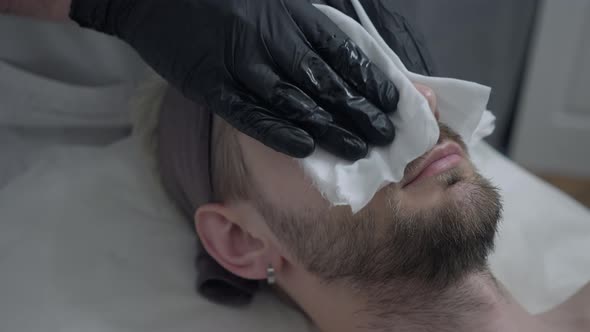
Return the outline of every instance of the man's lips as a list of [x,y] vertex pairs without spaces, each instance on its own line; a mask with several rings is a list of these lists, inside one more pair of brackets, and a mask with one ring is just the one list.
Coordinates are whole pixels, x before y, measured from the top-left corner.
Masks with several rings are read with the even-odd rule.
[[464,157],[464,153],[460,145],[452,141],[446,141],[440,144],[439,144],[424,156],[411,163],[408,168],[410,171],[404,177],[402,181],[402,188],[412,184],[420,179],[436,175],[454,167],[462,161]]

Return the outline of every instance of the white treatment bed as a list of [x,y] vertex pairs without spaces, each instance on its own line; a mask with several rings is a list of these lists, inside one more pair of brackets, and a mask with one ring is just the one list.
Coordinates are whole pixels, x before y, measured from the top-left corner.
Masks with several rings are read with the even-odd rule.
[[[67,84],[40,78],[31,82],[42,90],[57,89],[61,93],[55,97],[76,95],[85,90],[86,98],[72,105],[83,113],[68,113],[41,103],[34,109],[6,101],[8,86],[0,88],[0,271],[0,331],[19,332],[86,331],[119,332],[241,331],[245,332],[314,331],[309,323],[296,311],[282,303],[269,291],[262,291],[248,308],[229,308],[210,303],[195,293],[194,234],[163,193],[153,167],[153,163],[137,138],[126,136],[127,117],[111,111],[125,102],[124,94],[115,104],[101,105],[94,96],[118,84],[96,86]],[[485,144],[480,144],[471,152],[479,168],[501,188],[505,205],[504,219],[491,263],[495,274],[530,311],[540,312],[565,299],[590,279],[590,212],[567,196],[520,168]],[[0,72],[5,75],[16,67],[0,66]],[[101,116],[84,107],[90,105]]]

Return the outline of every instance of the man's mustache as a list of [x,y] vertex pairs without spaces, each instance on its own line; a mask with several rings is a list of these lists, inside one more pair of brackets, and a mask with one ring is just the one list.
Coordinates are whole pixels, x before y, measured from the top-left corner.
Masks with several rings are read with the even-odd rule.
[[[459,145],[465,154],[468,157],[468,153],[466,145],[460,135],[452,129],[446,125],[440,122],[438,122],[440,133],[437,145],[443,142],[448,141],[453,141]],[[428,155],[431,150],[429,150],[421,156],[417,158],[408,164],[404,172],[404,177],[413,172],[422,162]]]
[[450,140],[455,142],[460,145],[464,152],[468,155],[468,151],[466,145],[461,136],[452,129],[446,125],[440,122],[438,122],[440,133],[439,138],[437,144],[439,144],[443,142],[443,141]]

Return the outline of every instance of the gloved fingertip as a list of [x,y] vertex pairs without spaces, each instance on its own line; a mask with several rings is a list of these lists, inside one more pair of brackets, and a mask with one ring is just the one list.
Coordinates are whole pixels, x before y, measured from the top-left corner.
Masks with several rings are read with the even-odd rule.
[[315,141],[308,133],[303,130],[292,127],[283,127],[272,132],[265,140],[266,144],[278,152],[283,153],[295,158],[304,158],[312,154],[315,148]]
[[368,147],[367,143],[357,136],[349,132],[334,126],[325,132],[318,144],[324,149],[329,152],[336,155],[341,158],[351,161],[356,161],[365,157],[368,152]]
[[399,92],[393,82],[388,80],[381,83],[380,89],[380,93],[381,97],[380,96],[382,106],[381,110],[385,113],[390,114],[397,110],[398,105],[399,101]]
[[395,128],[393,124],[387,115],[383,114],[384,115],[377,120],[373,121],[373,125],[376,131],[374,135],[372,135],[370,143],[375,145],[382,146],[392,143],[395,138],[395,132],[396,134]]
[[368,143],[373,145],[382,146],[392,143],[395,138],[395,127],[392,122],[388,115],[384,113],[379,111],[380,112],[372,112],[372,115],[370,119],[370,127],[363,132]]
[[360,140],[349,139],[345,139],[341,149],[337,153],[341,157],[350,161],[356,161],[360,159],[365,158],[368,153],[368,145],[364,141]]

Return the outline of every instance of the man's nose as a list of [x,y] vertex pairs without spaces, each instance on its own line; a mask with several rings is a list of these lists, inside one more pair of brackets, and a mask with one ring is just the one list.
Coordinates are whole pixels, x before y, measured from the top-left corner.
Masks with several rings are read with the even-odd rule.
[[415,85],[418,91],[426,98],[433,113],[437,121],[439,120],[440,116],[439,112],[437,108],[437,100],[436,95],[433,90],[429,87],[421,84],[415,83]]

